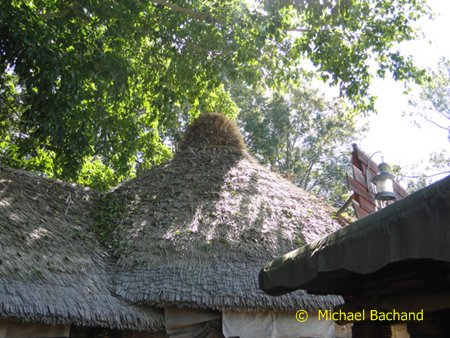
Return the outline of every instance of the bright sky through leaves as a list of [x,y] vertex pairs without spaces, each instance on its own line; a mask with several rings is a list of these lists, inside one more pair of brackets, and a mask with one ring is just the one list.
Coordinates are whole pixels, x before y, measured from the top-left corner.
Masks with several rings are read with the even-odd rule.
[[[426,161],[431,152],[445,149],[450,150],[450,145],[445,131],[424,123],[420,129],[413,125],[410,118],[402,116],[403,112],[413,109],[408,104],[408,96],[403,93],[403,85],[388,79],[382,80],[376,79],[372,87],[372,93],[378,96],[376,107],[379,115],[371,117],[369,124],[370,129],[367,137],[359,141],[359,145],[369,154],[379,151],[383,154],[385,161],[391,164],[397,164],[406,168],[414,165],[422,160]],[[450,32],[450,2],[445,0],[429,0],[429,4],[435,14],[434,20],[423,18],[420,23],[422,29],[426,37],[418,41],[401,44],[402,51],[413,56],[419,66],[430,68],[435,68],[440,57],[450,58],[450,46],[448,42],[448,32]],[[373,160],[380,162],[382,156],[376,155]],[[418,87],[411,93],[418,93]]]

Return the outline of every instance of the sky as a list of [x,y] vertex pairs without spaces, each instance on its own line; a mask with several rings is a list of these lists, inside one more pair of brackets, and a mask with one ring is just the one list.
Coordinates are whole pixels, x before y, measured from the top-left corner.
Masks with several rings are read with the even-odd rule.
[[[375,107],[379,113],[369,119],[369,133],[357,142],[360,148],[370,155],[378,151],[382,152],[372,157],[377,163],[382,161],[381,155],[387,163],[399,165],[408,170],[420,170],[419,162],[424,160],[424,166],[431,152],[443,149],[450,150],[450,144],[445,131],[424,123],[420,129],[412,123],[411,118],[403,117],[403,113],[411,110],[408,104],[408,95],[403,94],[403,84],[398,83],[391,79],[380,80],[376,79],[371,88],[371,92],[378,97]],[[450,43],[448,43],[448,35],[450,31],[450,0],[427,0],[435,15],[434,20],[424,19],[420,20],[420,26],[427,38],[400,45],[400,50],[407,54],[412,55],[419,66],[430,68],[435,68],[440,57],[445,56],[450,59]],[[418,87],[412,92],[418,94]]]

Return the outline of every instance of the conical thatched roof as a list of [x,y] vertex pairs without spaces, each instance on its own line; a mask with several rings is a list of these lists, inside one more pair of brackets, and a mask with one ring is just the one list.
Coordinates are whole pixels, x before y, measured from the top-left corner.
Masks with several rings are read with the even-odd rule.
[[156,167],[115,189],[108,198],[114,200],[122,207],[115,231],[118,244],[115,248],[119,257],[115,284],[118,295],[134,303],[163,306],[169,305],[211,309],[256,310],[280,309],[284,310],[329,308],[341,302],[338,296],[312,296],[300,291],[280,297],[268,297],[258,287],[258,272],[267,261],[336,230],[340,226],[331,218],[332,209],[316,197],[303,191],[259,164],[247,154],[243,146],[242,137],[235,126],[219,115],[206,115],[191,127],[174,158],[166,164]]
[[164,330],[162,314],[153,310],[130,305],[113,296],[111,292],[111,276],[109,270],[110,260],[89,229],[93,223],[91,218],[93,193],[68,184],[48,179],[20,171],[0,167],[0,317],[25,322],[37,322],[47,324],[72,324],[82,326],[97,326],[122,329],[132,329],[154,331]]

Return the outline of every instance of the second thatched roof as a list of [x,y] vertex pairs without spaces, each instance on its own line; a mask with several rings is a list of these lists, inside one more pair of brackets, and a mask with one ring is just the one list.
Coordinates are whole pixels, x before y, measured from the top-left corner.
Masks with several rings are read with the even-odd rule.
[[128,304],[112,295],[110,267],[113,263],[92,232],[93,224],[93,205],[94,193],[66,183],[48,179],[21,171],[0,167],[0,318],[24,322],[35,322],[54,325],[58,324],[152,331],[162,331],[164,327],[162,314],[156,310]]
[[161,306],[181,306],[210,309],[251,311],[276,309],[283,310],[293,310],[301,308],[312,311],[332,307],[342,302],[337,296],[312,296],[300,291],[280,297],[269,297],[258,288],[258,271],[267,261],[336,230],[340,226],[331,218],[332,209],[318,198],[300,189],[257,163],[245,150],[241,135],[234,124],[219,114],[209,114],[201,117],[188,131],[180,149],[169,163],[152,169],[137,178],[122,185],[108,195],[108,199],[120,207],[115,224],[114,232],[118,259],[115,286],[118,295],[133,303]]

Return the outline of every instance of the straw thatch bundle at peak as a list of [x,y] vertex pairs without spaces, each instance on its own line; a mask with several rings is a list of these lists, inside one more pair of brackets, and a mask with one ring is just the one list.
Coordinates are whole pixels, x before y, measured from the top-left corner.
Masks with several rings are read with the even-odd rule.
[[196,148],[213,147],[232,147],[239,151],[245,151],[245,145],[242,134],[237,126],[228,118],[222,114],[215,113],[201,114],[189,127],[186,132],[180,145],[180,150],[190,148],[198,149]]
[[55,325],[69,325],[159,331],[164,329],[163,316],[159,311],[130,305],[112,295],[111,275],[110,267],[113,263],[92,232],[95,192],[66,183],[49,179],[19,170],[13,170],[0,166],[0,319]]
[[117,294],[129,301],[146,305],[187,307],[208,309],[252,311],[278,309],[282,310],[331,308],[342,301],[339,297],[323,296],[312,296],[300,291],[276,298],[265,295],[258,287],[258,275],[260,268],[272,259],[336,230],[340,227],[331,217],[332,209],[316,197],[300,189],[259,164],[246,152],[242,142],[242,136],[232,122],[218,114],[207,114],[200,117],[188,130],[180,149],[168,163],[151,169],[137,178],[123,184],[109,194],[108,199],[115,201],[122,208],[115,222],[116,252],[119,256],[115,283]]

